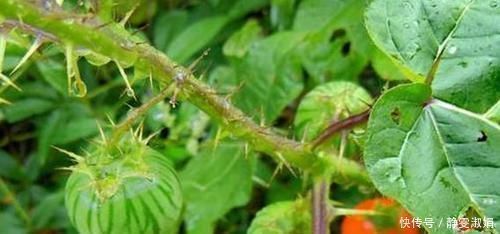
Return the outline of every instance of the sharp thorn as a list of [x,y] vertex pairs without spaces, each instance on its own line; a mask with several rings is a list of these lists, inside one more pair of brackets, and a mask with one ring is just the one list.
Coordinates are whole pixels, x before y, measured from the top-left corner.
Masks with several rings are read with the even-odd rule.
[[23,64],[25,64],[28,59],[35,53],[38,48],[42,45],[43,41],[41,36],[37,36],[34,41],[32,45],[20,61],[16,66],[10,73],[10,75],[11,75],[17,71]]
[[7,85],[12,86],[14,88],[19,91],[22,91],[22,89],[13,82],[6,76],[4,74],[0,73],[0,80],[4,81]]

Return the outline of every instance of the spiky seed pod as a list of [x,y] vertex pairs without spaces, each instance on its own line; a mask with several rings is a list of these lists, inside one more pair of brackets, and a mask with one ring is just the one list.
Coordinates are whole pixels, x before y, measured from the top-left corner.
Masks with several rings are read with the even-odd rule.
[[78,157],[77,164],[69,169],[73,171],[66,185],[65,203],[71,221],[80,233],[99,234],[97,233],[118,234],[139,233],[143,234],[156,233],[176,233],[180,221],[182,206],[182,197],[180,184],[177,175],[167,159],[162,155],[147,146],[145,141],[135,136],[124,138],[113,146],[104,141],[96,145],[94,149],[90,150],[86,157],[72,155],[73,158]]

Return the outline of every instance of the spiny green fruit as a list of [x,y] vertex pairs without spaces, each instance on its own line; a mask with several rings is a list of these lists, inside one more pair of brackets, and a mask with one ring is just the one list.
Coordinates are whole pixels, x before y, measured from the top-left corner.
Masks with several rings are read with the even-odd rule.
[[101,142],[84,157],[68,152],[78,164],[70,168],[72,173],[66,185],[65,204],[71,221],[79,232],[85,234],[97,234],[101,233],[112,234],[122,234],[176,233],[180,220],[182,209],[182,197],[180,184],[177,176],[166,157],[148,147],[146,141],[135,136],[123,138],[119,143],[112,143]]

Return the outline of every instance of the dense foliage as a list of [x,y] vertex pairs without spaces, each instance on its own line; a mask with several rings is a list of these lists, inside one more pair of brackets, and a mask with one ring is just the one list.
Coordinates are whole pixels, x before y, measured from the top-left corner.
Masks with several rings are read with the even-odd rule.
[[[500,170],[500,2],[473,0],[441,1],[433,0],[141,0],[0,0],[0,233],[252,233],[341,233],[342,222],[367,223],[378,230],[402,231],[398,218],[432,221],[434,225],[420,224],[420,228],[430,233],[450,233],[468,229],[472,232],[496,233],[495,225],[500,225],[500,186],[496,183]],[[361,201],[384,196],[390,197],[391,210],[357,206]],[[466,220],[482,220],[474,227],[460,223]],[[415,219],[408,215],[398,204],[405,208]],[[447,226],[453,218],[456,226]]]

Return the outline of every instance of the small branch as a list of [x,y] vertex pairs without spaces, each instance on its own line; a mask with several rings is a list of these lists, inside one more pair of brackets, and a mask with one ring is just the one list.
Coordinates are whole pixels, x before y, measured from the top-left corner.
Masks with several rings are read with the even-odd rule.
[[124,133],[128,131],[137,120],[137,119],[145,114],[151,107],[165,99],[172,91],[173,87],[174,86],[170,85],[161,90],[159,94],[156,95],[148,101],[139,107],[135,109],[129,114],[127,118],[120,123],[113,129],[113,133],[110,142],[112,144],[118,141],[122,137]]
[[49,41],[58,42],[58,38],[51,34],[40,30],[29,25],[18,22],[20,21],[12,20],[4,20],[0,25],[0,31],[7,32],[17,28],[21,29],[23,31],[30,32],[30,34],[39,36],[40,37],[44,39]]
[[314,149],[329,139],[336,134],[344,130],[352,129],[354,127],[367,121],[368,121],[371,109],[369,109],[357,115],[355,115],[339,121],[336,121],[331,124],[315,139],[314,139],[312,143]]

